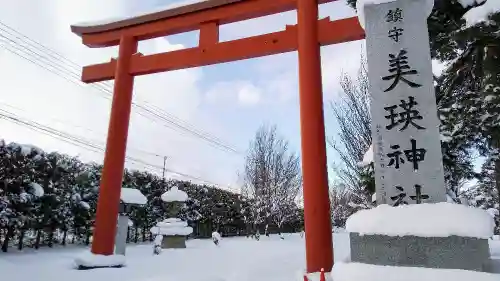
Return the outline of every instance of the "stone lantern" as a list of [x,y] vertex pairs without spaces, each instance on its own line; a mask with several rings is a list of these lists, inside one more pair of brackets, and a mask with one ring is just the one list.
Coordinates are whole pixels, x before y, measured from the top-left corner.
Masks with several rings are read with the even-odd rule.
[[177,218],[184,204],[188,199],[188,195],[183,191],[178,189],[178,187],[174,186],[160,197],[164,203],[165,208],[169,217],[161,222],[158,222],[156,226],[151,228],[151,234],[162,235],[161,246],[163,249],[174,248],[186,248],[186,237],[193,232],[193,229],[187,225],[187,222]]

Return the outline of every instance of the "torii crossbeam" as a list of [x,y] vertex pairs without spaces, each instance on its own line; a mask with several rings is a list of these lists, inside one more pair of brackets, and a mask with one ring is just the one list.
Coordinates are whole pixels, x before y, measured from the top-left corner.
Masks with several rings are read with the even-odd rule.
[[[318,5],[336,0],[204,0],[200,2],[114,22],[71,26],[72,31],[82,38],[83,44],[92,48],[100,47],[119,46],[119,57],[106,63],[83,67],[82,81],[88,83],[115,79],[112,105],[103,170],[101,179],[92,249],[93,254],[112,255],[113,251],[118,210],[131,108],[134,76],[222,63],[294,51],[298,50],[302,164],[307,268],[307,272],[330,271],[333,264],[333,251],[327,173],[326,150],[322,95],[320,50],[321,46],[363,39],[365,34],[356,17],[333,21],[328,18],[318,20]],[[219,26],[226,24],[284,12],[297,9],[298,24],[286,26],[285,30],[226,42],[219,42]],[[137,52],[138,41],[186,32],[200,29],[199,43],[197,47],[144,56]]]

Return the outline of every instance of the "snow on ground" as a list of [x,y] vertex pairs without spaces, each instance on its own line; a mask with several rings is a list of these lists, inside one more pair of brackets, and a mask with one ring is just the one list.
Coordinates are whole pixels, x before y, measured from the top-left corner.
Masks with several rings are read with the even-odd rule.
[[106,267],[121,266],[125,265],[126,261],[125,256],[121,255],[112,255],[108,256],[102,255],[96,255],[89,252],[85,252],[81,255],[76,257],[74,261],[76,266],[89,267]]
[[[82,281],[102,281],[115,280],[119,273],[120,281],[162,281],[177,280],[212,281],[299,281],[305,265],[304,239],[297,234],[285,234],[285,240],[281,240],[278,235],[264,236],[258,241],[246,237],[227,238],[217,247],[210,239],[200,240],[187,240],[187,249],[169,250],[163,250],[160,255],[153,255],[153,244],[131,245],[127,248],[126,267],[122,268],[105,268],[80,271],[73,268],[75,258],[89,250],[81,247],[67,248],[43,249],[36,252],[30,250],[21,253],[13,251],[7,254],[0,254],[0,271],[3,276],[8,276],[8,281],[24,281],[28,280],[45,281],[61,280]],[[347,233],[334,233],[334,254],[336,263],[349,260],[349,239]],[[490,241],[492,254],[500,259],[500,241]],[[348,280],[352,281],[367,281],[365,280]]]
[[[14,252],[0,255],[0,271],[3,276],[8,276],[8,281],[24,281],[28,280],[47,281],[60,280],[83,281],[104,281],[116,279],[118,273],[121,281],[150,281],[181,280],[204,281],[294,281],[305,266],[304,238],[297,234],[284,234],[286,240],[281,240],[278,235],[264,236],[258,241],[246,237],[226,238],[219,247],[215,246],[211,239],[187,241],[187,249],[163,250],[160,255],[153,255],[153,244],[137,245],[131,245],[127,248],[126,267],[118,269],[114,268],[106,268],[81,271],[73,269],[74,259],[87,250],[80,248],[68,248],[44,249],[37,252],[29,251],[22,253]],[[344,244],[335,251],[336,260],[345,260],[349,252],[348,243],[348,235],[335,233],[335,237],[342,235],[339,239],[335,238],[335,243]]]

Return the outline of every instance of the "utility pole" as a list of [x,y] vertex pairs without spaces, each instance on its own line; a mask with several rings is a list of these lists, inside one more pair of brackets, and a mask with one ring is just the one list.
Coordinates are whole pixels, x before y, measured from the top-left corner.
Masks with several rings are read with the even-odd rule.
[[163,176],[162,176],[165,183],[165,178],[166,166],[166,162],[168,157],[166,156],[164,156],[164,160],[163,171]]

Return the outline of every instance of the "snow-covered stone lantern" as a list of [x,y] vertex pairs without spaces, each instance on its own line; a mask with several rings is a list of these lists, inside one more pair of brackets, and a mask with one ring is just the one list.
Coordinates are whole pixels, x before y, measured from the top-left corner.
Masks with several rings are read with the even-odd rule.
[[182,207],[188,199],[187,193],[177,188],[179,187],[174,186],[160,197],[164,203],[170,217],[161,222],[158,222],[156,226],[151,228],[151,233],[153,234],[162,236],[161,243],[161,248],[186,248],[186,237],[192,233],[193,229],[187,225],[187,222],[177,218]]
[[115,254],[120,255],[125,255],[126,249],[126,239],[128,230],[129,222],[128,213],[130,213],[132,206],[141,206],[147,204],[147,199],[138,189],[130,188],[121,188],[120,202],[119,213],[117,227],[115,243]]

